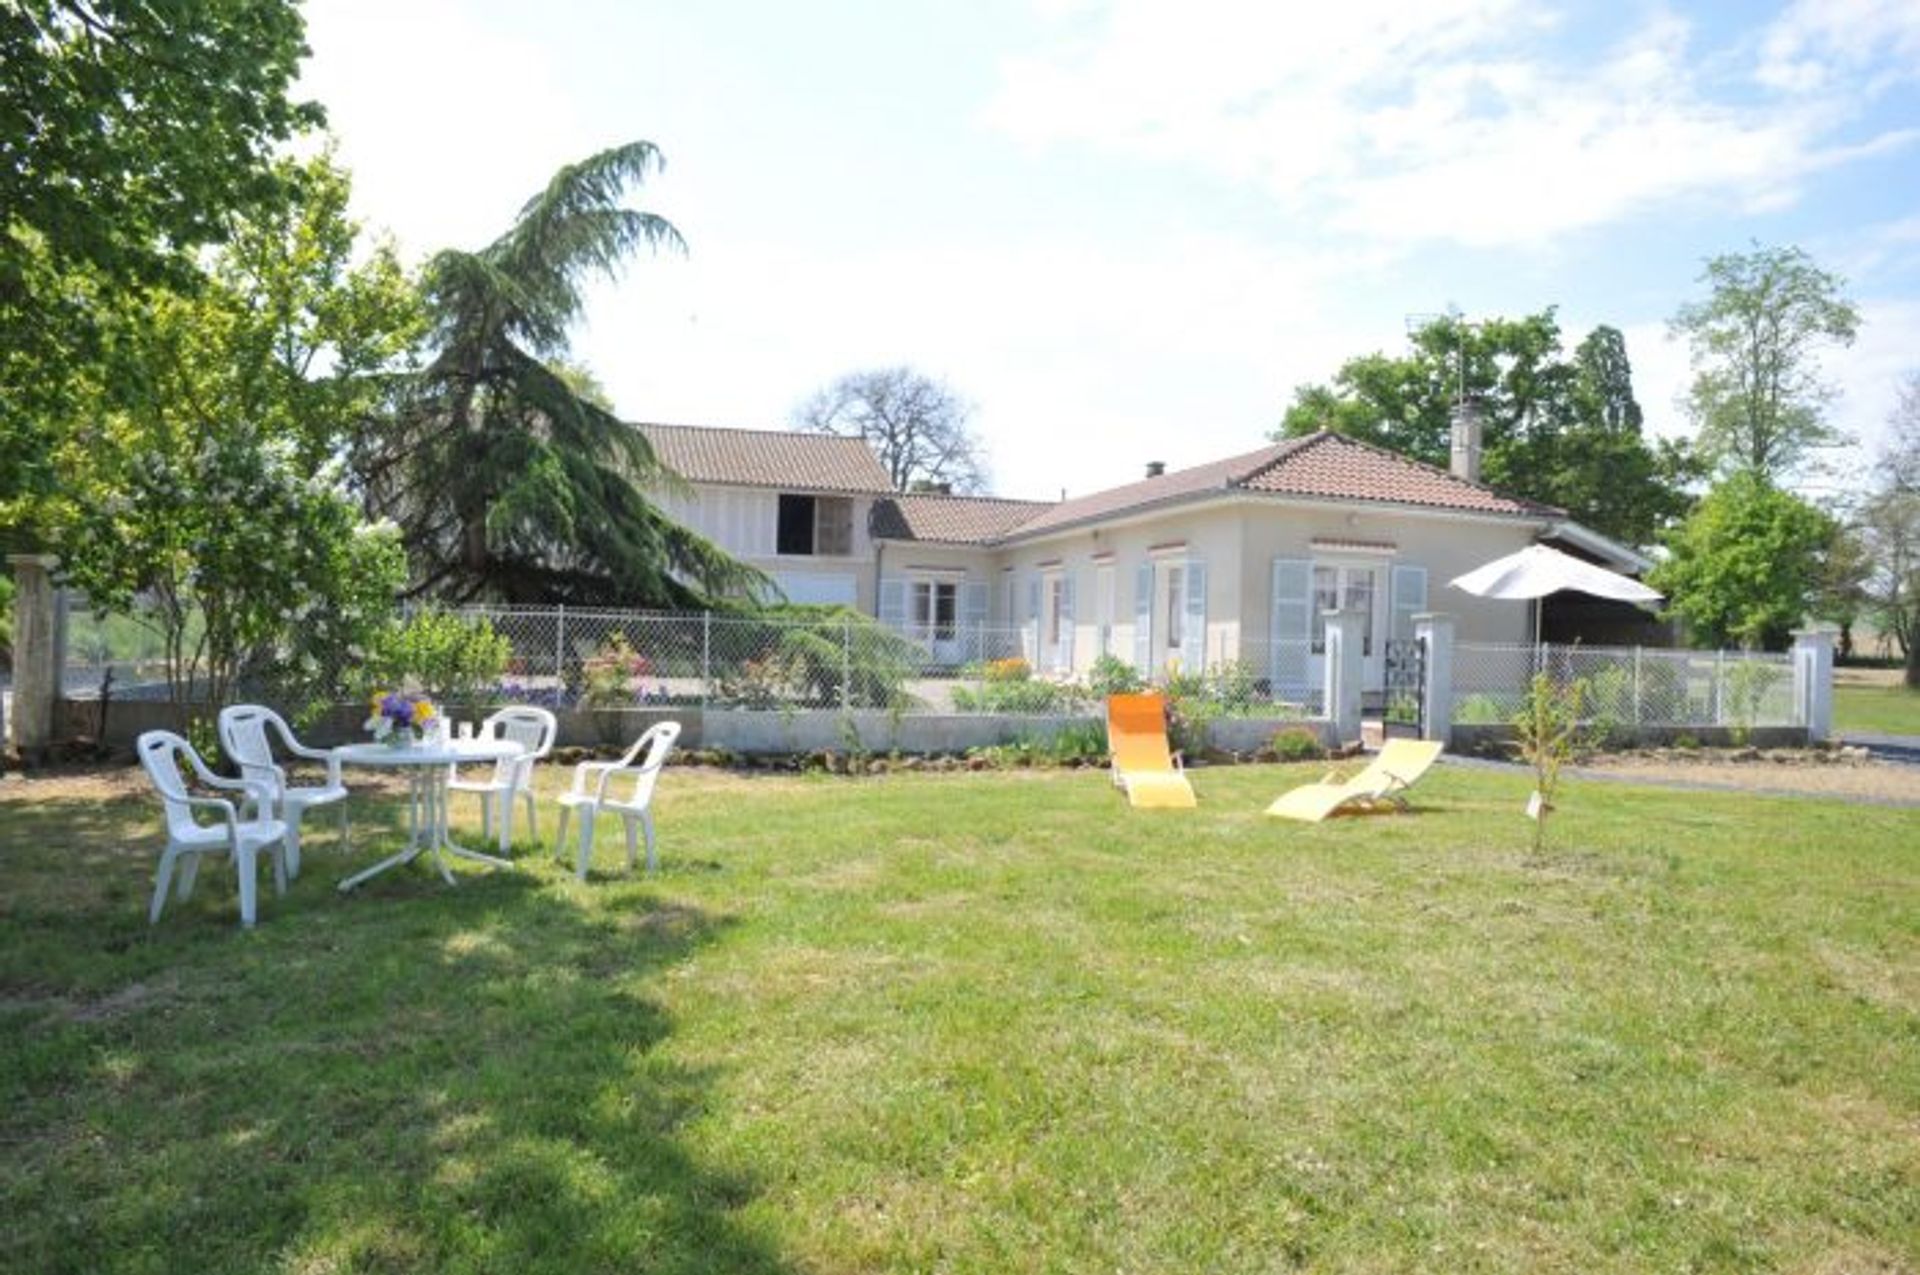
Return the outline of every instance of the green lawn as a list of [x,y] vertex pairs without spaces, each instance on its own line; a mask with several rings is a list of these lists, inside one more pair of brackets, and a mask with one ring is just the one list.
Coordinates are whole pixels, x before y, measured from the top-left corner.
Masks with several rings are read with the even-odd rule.
[[1895,734],[1920,735],[1920,692],[1898,684],[1884,686],[1842,685],[1835,687],[1834,717],[1836,730]]
[[1529,858],[1518,777],[1441,769],[1422,785],[1420,814],[1307,828],[1262,820],[1256,811],[1301,770],[1249,767],[1199,772],[1201,811],[1129,813],[1097,773],[830,780],[669,773],[661,799],[662,874],[577,883],[541,859],[449,889],[423,871],[385,878],[351,899],[331,889],[348,864],[316,833],[303,877],[249,935],[234,926],[230,874],[212,872],[191,904],[145,926],[153,814],[140,800],[0,801],[0,1269],[25,1272],[572,1272],[1907,1271],[1920,1259],[1920,811],[1607,786],[1568,786],[1555,853]]

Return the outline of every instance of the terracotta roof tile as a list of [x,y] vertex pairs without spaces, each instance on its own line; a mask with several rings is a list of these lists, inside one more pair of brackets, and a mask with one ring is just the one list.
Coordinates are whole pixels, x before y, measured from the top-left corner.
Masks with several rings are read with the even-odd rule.
[[1485,485],[1470,483],[1447,471],[1382,448],[1333,433],[1323,432],[1306,437],[1279,459],[1236,484],[1248,490],[1336,499],[1373,501],[1507,515],[1561,514],[1565,511],[1498,493]]
[[857,493],[890,491],[888,476],[869,447],[861,439],[795,432],[651,424],[637,424],[666,466],[689,481],[760,487]]
[[986,497],[917,493],[898,496],[876,503],[874,515],[874,534],[883,538],[924,542],[985,545],[997,542],[1017,528],[1053,506],[1046,503]]
[[1061,502],[1010,533],[1021,537],[1213,493],[1241,491],[1418,506],[1501,515],[1558,515],[1562,510],[1502,495],[1482,485],[1470,483],[1444,470],[1339,434],[1322,432],[1276,443],[1262,449]]
[[1059,502],[1018,530],[1025,535],[1190,497],[1211,491],[1223,492],[1237,485],[1239,480],[1273,462],[1308,441],[1296,439],[1275,444],[1250,452]]

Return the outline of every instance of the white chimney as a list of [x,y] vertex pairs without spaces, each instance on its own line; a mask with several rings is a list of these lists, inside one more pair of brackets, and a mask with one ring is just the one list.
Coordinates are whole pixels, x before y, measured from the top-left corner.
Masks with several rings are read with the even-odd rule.
[[1451,450],[1450,469],[1455,476],[1474,483],[1480,482],[1483,421],[1478,403],[1472,396],[1464,396],[1455,403],[1451,418]]

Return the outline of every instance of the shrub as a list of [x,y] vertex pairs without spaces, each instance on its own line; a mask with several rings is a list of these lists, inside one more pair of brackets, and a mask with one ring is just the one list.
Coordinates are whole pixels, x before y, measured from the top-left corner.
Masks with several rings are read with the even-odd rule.
[[1491,695],[1476,693],[1463,698],[1455,705],[1454,720],[1456,724],[1489,725],[1499,724],[1507,720],[1507,715],[1502,712],[1498,700]]
[[500,679],[511,655],[511,643],[484,617],[466,617],[435,608],[418,610],[405,620],[391,624],[380,637],[362,668],[361,694],[410,683],[441,704],[475,704],[488,698],[487,692]]
[[1244,712],[1256,705],[1263,705],[1267,697],[1259,670],[1251,662],[1239,659],[1219,660],[1207,666],[1202,678],[1205,695],[1212,700],[1225,712]]
[[1326,756],[1326,750],[1317,733],[1307,727],[1286,727],[1276,733],[1270,743],[1273,751],[1280,761],[1295,762],[1321,759]]
[[1562,768],[1581,746],[1583,714],[1588,685],[1584,679],[1561,683],[1542,672],[1534,675],[1521,711],[1513,718],[1522,757],[1535,771],[1535,788],[1529,812],[1535,820],[1533,850],[1536,855],[1544,850],[1546,829]]
[[1087,686],[1090,693],[1103,700],[1110,695],[1136,693],[1144,689],[1146,682],[1133,665],[1109,652],[1100,656],[1094,663],[1088,673]]
[[1031,667],[1025,659],[1020,657],[1010,657],[988,662],[980,667],[978,674],[981,680],[992,683],[1012,683],[1028,681],[1032,675]]
[[973,688],[960,683],[952,689],[952,700],[957,711],[964,712],[1042,715],[1075,711],[1085,704],[1088,693],[1081,687],[1028,678],[1024,680],[983,680]]
[[1747,743],[1761,707],[1771,689],[1783,679],[1786,671],[1781,666],[1757,660],[1743,659],[1732,664],[1724,673],[1724,710],[1729,722],[1731,738],[1736,745],[1743,746]]
[[640,698],[640,688],[634,685],[651,670],[650,662],[631,648],[624,633],[617,631],[599,645],[594,655],[582,662],[582,679],[581,706],[590,709],[619,709],[633,706]]

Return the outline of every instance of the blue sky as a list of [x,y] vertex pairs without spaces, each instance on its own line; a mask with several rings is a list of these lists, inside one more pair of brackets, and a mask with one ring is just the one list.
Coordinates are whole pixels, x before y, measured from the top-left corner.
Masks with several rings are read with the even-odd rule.
[[1300,383],[1327,378],[1348,354],[1403,348],[1407,317],[1458,307],[1472,317],[1558,307],[1571,342],[1598,321],[1625,329],[1651,426],[1679,434],[1687,352],[1664,332],[1709,254],[1761,243],[1798,243],[1845,277],[1867,320],[1857,345],[1828,359],[1837,421],[1861,437],[1825,490],[1870,458],[1902,374],[1920,369],[1920,3],[1874,0],[1698,5],[1559,5],[1500,0],[1320,4],[1031,0],[939,5],[312,0],[305,91],[325,102],[367,223],[390,230],[409,254],[488,241],[557,166],[613,142],[646,137],[670,162],[635,202],[672,219],[690,242],[686,259],[639,260],[620,283],[597,289],[576,346],[631,419],[780,427],[806,394],[846,370],[906,361],[946,380],[973,402],[1001,492],[1045,497],[1128,481],[1148,459],[1186,464],[1258,446]]

